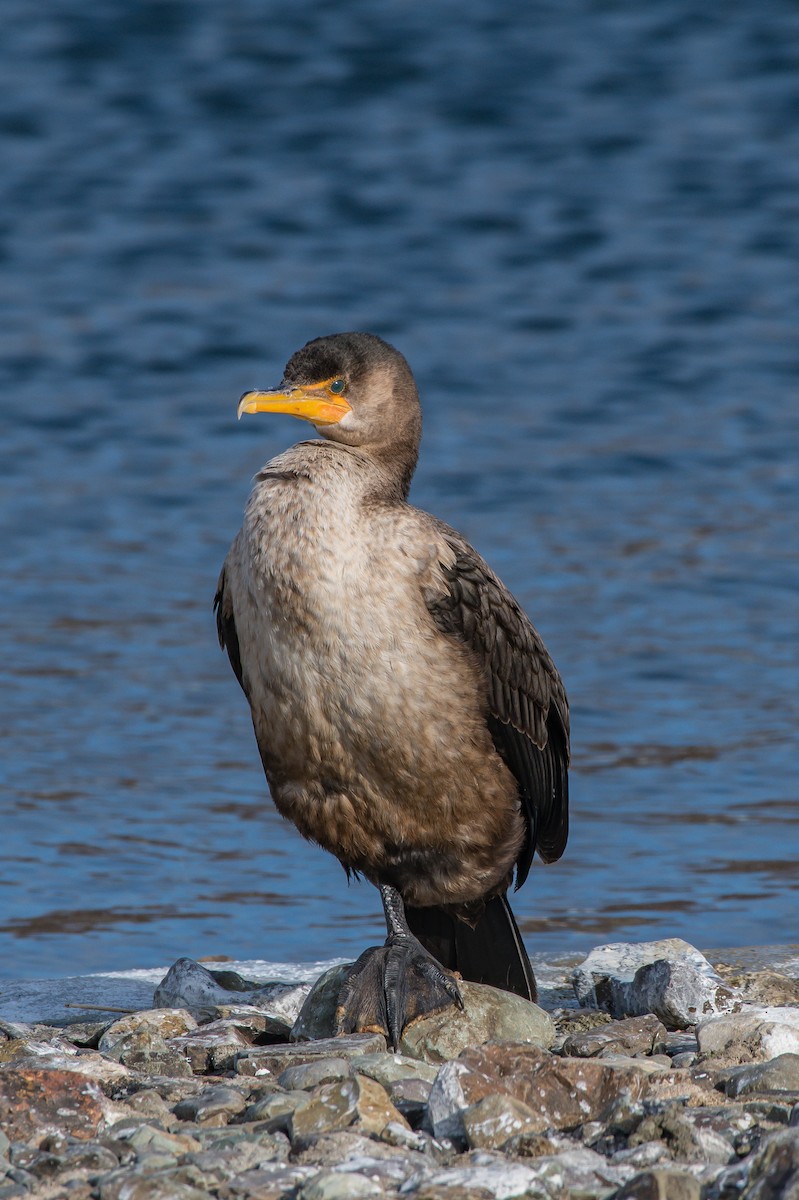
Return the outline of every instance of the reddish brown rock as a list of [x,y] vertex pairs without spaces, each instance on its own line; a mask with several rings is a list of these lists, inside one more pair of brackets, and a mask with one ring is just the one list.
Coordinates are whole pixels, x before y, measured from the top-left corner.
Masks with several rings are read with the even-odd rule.
[[[493,1081],[493,1091],[500,1090],[529,1106],[541,1123],[541,1130],[548,1128],[571,1130],[589,1121],[601,1119],[604,1112],[623,1091],[633,1100],[639,1100],[649,1086],[646,1076],[635,1069],[614,1067],[595,1059],[559,1058],[525,1044],[496,1043],[465,1051],[458,1061],[483,1078],[478,1085],[482,1095],[469,1096],[470,1104],[488,1093],[483,1081]],[[460,1080],[465,1095],[472,1089],[467,1078]]]
[[104,1125],[109,1106],[97,1083],[89,1077],[71,1071],[25,1067],[7,1067],[0,1072],[0,1126],[10,1141],[22,1141],[51,1132],[63,1132],[81,1140],[91,1140]]

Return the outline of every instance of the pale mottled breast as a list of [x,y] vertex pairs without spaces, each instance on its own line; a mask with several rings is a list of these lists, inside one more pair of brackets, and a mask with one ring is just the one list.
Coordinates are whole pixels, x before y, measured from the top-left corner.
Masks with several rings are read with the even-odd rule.
[[[253,708],[264,714],[274,754],[298,759],[310,751],[323,756],[336,746],[348,748],[362,761],[375,755],[419,757],[425,740],[439,743],[468,718],[479,719],[478,674],[470,669],[466,652],[442,637],[431,620],[422,592],[435,586],[440,559],[451,556],[410,509],[385,508],[362,493],[365,481],[356,456],[338,449],[305,445],[273,459],[259,476],[248,505],[244,525],[226,565],[240,647],[243,683]],[[418,734],[409,743],[407,730]]]

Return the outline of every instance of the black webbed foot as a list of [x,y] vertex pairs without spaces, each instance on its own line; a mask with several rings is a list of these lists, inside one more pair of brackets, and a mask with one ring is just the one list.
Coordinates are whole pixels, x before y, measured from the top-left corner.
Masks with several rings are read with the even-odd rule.
[[394,1049],[398,1048],[404,1029],[418,1018],[440,1011],[453,1005],[462,1010],[463,1002],[455,976],[443,968],[411,933],[390,933],[384,946],[367,949],[353,965],[341,989],[336,1015],[336,1034],[359,1032],[383,1032]]

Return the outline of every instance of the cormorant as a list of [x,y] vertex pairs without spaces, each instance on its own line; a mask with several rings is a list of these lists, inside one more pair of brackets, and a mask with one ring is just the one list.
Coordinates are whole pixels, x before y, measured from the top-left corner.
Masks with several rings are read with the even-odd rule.
[[568,833],[569,710],[561,679],[539,635],[521,607],[463,536],[406,501],[421,442],[421,412],[415,380],[403,355],[374,334],[347,333],[317,338],[292,355],[277,389],[244,393],[237,413],[287,412],[312,423],[323,440],[302,441],[266,464],[256,477],[241,529],[224,562],[215,599],[219,638],[250,704],[256,739],[273,801],[305,837],[330,850],[348,871],[363,875],[380,889],[388,931],[386,944],[361,954],[343,986],[337,1016],[338,1032],[381,1028],[397,1046],[406,1023],[427,1012],[462,1003],[456,975],[536,998],[535,978],[505,894],[513,881],[522,886],[536,850],[545,863],[560,858]]

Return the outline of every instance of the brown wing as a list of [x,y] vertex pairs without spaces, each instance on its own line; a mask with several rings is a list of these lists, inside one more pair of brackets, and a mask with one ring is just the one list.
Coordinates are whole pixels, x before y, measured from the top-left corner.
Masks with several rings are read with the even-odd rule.
[[214,608],[220,647],[226,649],[231,665],[240,685],[243,687],[241,661],[239,643],[230,596],[226,588],[226,575],[224,565],[220,573],[214,600]]
[[426,596],[427,605],[439,630],[460,640],[472,649],[485,670],[487,721],[495,746],[517,780],[522,807],[527,823],[528,835],[517,863],[516,888],[526,880],[535,850],[545,862],[555,861],[564,851],[568,834],[569,708],[563,684],[543,642],[521,607],[476,551],[456,533],[447,529],[444,537],[456,557],[451,565],[440,564],[449,589],[444,595]]

